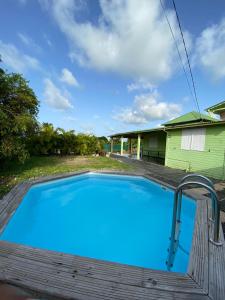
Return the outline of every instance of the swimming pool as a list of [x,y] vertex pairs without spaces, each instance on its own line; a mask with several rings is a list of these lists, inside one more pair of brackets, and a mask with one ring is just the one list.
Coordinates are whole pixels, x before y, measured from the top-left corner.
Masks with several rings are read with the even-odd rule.
[[[20,205],[0,236],[1,240],[22,244],[35,247],[125,264],[161,270],[167,270],[166,263],[171,226],[173,199],[173,191],[166,189],[160,185],[143,177],[106,174],[88,173],[67,178],[34,185],[28,191]],[[180,242],[172,271],[186,272],[187,270],[193,232],[195,213],[195,202],[184,196],[182,208],[182,218]]]

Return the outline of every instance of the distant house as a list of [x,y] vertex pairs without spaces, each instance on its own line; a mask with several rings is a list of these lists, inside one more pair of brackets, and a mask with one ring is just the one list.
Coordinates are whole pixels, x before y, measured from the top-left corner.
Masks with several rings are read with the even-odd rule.
[[[192,172],[196,172],[204,174],[208,176],[220,179],[225,179],[225,101],[205,109],[210,114],[201,114],[194,111],[186,114],[162,124],[162,127],[139,131],[128,132],[111,135],[111,152],[113,152],[113,138],[121,138],[121,143],[120,154],[124,156],[123,145],[123,138],[128,138],[129,146],[128,156],[132,154],[132,140],[137,138],[136,159],[141,159],[163,164],[169,167],[181,169]],[[220,119],[214,118],[214,114],[219,115]]]
[[206,110],[210,115],[213,114],[219,115],[221,121],[224,121],[225,119],[225,101],[224,101],[222,102],[221,102],[206,109]]

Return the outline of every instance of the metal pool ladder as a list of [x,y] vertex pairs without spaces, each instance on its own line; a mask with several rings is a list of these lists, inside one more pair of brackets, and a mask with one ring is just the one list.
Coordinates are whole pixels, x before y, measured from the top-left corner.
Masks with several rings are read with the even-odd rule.
[[210,219],[214,224],[213,238],[210,238],[210,242],[218,246],[223,245],[219,240],[220,222],[220,215],[219,202],[218,197],[213,184],[211,180],[204,176],[196,174],[190,174],[183,177],[175,191],[174,197],[174,201],[172,223],[171,231],[170,244],[168,250],[168,255],[166,263],[167,265],[167,269],[170,271],[173,266],[174,261],[178,246],[179,246],[179,240],[181,220],[182,197],[183,193],[182,192],[184,188],[189,188],[195,186],[205,188],[210,194],[211,198],[212,212],[212,216]]

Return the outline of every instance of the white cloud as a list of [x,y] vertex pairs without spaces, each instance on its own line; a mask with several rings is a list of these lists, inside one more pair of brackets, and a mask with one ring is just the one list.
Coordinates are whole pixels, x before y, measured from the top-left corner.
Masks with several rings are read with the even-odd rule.
[[152,84],[148,81],[142,78],[140,78],[140,79],[133,82],[127,85],[128,92],[131,92],[139,90],[148,90],[153,91],[153,90],[155,87],[156,86]]
[[31,56],[24,54],[17,49],[13,44],[9,44],[3,43],[0,39],[0,52],[3,63],[7,66],[11,68],[15,71],[17,72],[21,72],[21,73],[26,71],[29,69],[40,69],[40,65],[38,60],[35,58]]
[[73,108],[73,106],[66,95],[57,87],[54,84],[50,79],[46,78],[44,82],[45,84],[44,95],[44,99],[47,104],[52,107],[61,110],[65,110]]
[[[177,55],[168,25],[162,12],[159,0],[141,0],[113,1],[101,0],[99,1],[101,12],[97,24],[93,24],[90,22],[79,22],[76,17],[77,13],[80,9],[80,1],[66,0],[41,0],[42,6],[53,12],[54,17],[62,32],[64,32],[68,39],[71,47],[70,52],[70,57],[82,65],[89,66],[102,71],[110,71],[125,75],[131,78],[145,78],[153,83],[169,78],[177,67]],[[175,34],[177,33],[177,28],[175,16],[173,10],[168,10],[167,14]],[[188,39],[186,44],[190,44]]]
[[65,83],[69,85],[78,87],[79,86],[78,82],[72,73],[72,72],[65,68],[63,68],[62,71],[60,80]]
[[141,124],[145,124],[152,121],[161,120],[167,120],[178,116],[181,111],[181,106],[177,104],[173,103],[164,102],[160,101],[160,97],[158,91],[153,91],[155,92],[142,94],[135,96],[134,101],[132,107],[123,108],[119,113],[114,116],[114,118],[124,123],[137,125]]
[[31,48],[37,52],[41,52],[42,51],[41,47],[34,42],[34,40],[27,35],[22,33],[18,33],[18,36],[19,38],[25,46]]
[[200,63],[211,75],[213,79],[217,80],[225,78],[225,17],[220,23],[211,26],[203,30],[200,37],[197,40],[196,46],[197,50],[197,59]]

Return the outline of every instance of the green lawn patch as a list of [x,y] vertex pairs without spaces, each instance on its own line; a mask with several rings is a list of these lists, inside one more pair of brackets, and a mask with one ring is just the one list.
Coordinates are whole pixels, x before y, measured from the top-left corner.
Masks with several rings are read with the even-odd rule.
[[15,162],[10,162],[6,165],[5,165],[3,170],[0,170],[0,199],[5,194],[15,185],[22,181],[36,178],[41,176],[45,176],[53,174],[57,174],[69,172],[73,172],[86,169],[99,170],[111,170],[128,171],[133,170],[133,167],[127,164],[111,158],[106,157],[78,156],[79,157],[69,156],[62,157],[56,156],[50,156],[46,157],[32,157],[25,162],[24,164],[20,164]]

